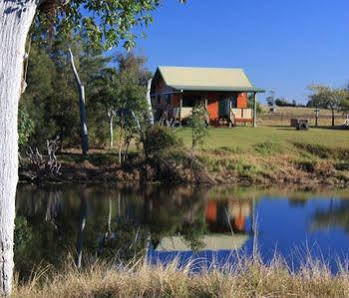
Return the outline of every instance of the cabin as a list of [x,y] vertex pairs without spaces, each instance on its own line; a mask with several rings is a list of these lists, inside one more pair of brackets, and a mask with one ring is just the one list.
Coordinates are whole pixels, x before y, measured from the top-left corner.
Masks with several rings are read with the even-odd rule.
[[[234,126],[240,123],[251,123],[256,127],[256,94],[265,90],[254,87],[245,73],[243,69],[233,68],[213,68],[191,67],[178,67],[160,66],[157,69],[152,80],[150,94],[155,117],[157,121],[166,118],[167,121],[176,122],[182,124],[189,118],[195,105],[204,104],[209,115],[207,121],[210,125],[219,126],[225,125]],[[252,97],[253,107],[249,108],[248,101],[249,97]]]

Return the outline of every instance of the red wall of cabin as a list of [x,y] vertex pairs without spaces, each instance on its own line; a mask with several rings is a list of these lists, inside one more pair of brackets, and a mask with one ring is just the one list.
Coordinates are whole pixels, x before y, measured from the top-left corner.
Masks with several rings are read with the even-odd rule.
[[214,121],[218,120],[219,116],[219,107],[218,94],[214,93],[210,93],[207,95],[208,101],[207,109],[209,113],[210,121]]
[[172,94],[171,103],[173,106],[174,107],[179,107],[180,103],[180,99],[181,95],[179,94]]
[[237,97],[237,108],[243,109],[247,108],[248,104],[248,102],[247,93],[245,92],[241,93],[239,93]]

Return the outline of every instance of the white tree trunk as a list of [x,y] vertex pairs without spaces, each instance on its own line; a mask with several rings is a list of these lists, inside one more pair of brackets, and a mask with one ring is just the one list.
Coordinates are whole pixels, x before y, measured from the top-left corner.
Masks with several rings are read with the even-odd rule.
[[15,211],[15,196],[18,177],[18,137],[17,126],[18,104],[22,89],[23,64],[25,53],[25,46],[27,35],[37,7],[38,1],[34,0],[10,1],[4,0],[0,2],[0,295],[9,295],[11,291],[13,272],[13,243]]
[[149,121],[149,125],[152,126],[154,125],[154,115],[152,105],[151,98],[150,93],[151,95],[151,89],[152,79],[150,79],[149,81],[148,79],[147,91],[146,98],[148,106],[148,113]]
[[80,213],[79,228],[76,247],[77,253],[75,262],[77,267],[77,268],[81,268],[82,262],[83,245],[85,229],[87,218],[87,212],[88,208],[87,203],[87,197],[84,190],[82,190],[81,192],[80,201],[81,199],[80,208]]
[[113,128],[114,112],[111,110],[108,111],[109,125],[110,141],[110,148],[112,149],[114,145],[113,139],[114,140]]
[[85,91],[84,86],[81,81],[75,66],[73,53],[72,52],[70,48],[69,47],[68,53],[69,51],[69,56],[72,68],[77,85],[79,94],[79,99],[80,121],[81,128],[82,146],[82,153],[87,156],[88,150],[88,135],[87,120],[85,104]]

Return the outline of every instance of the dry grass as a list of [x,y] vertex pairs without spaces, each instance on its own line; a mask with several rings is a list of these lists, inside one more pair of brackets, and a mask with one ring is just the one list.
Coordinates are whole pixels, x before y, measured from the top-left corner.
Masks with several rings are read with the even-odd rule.
[[[290,119],[295,118],[301,118],[308,119],[311,126],[315,125],[315,117],[314,108],[296,107],[277,107],[275,112],[272,113],[268,112],[268,107],[263,107],[263,112],[258,118],[259,125],[268,126],[290,126]],[[319,115],[319,119],[318,126],[330,126],[332,122],[331,117],[331,111],[327,109],[320,109]],[[335,112],[335,125],[340,126],[344,124],[345,118],[342,112]]]
[[259,259],[242,258],[233,266],[218,270],[218,269],[207,270],[198,274],[191,273],[189,266],[179,270],[176,263],[166,266],[156,266],[144,265],[141,260],[121,269],[106,263],[93,263],[80,270],[76,269],[72,264],[67,264],[64,272],[55,272],[51,270],[44,270],[34,276],[31,281],[21,285],[15,285],[13,297],[253,297],[338,297],[349,297],[349,270],[344,268],[336,275],[332,275],[327,266],[316,261],[310,260],[297,272],[293,272],[282,259],[276,257],[269,265],[263,265]]

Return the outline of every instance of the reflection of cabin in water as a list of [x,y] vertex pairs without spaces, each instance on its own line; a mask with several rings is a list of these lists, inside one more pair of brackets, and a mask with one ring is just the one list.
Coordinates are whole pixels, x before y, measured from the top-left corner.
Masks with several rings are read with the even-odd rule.
[[[253,213],[252,201],[237,201],[233,200],[225,201],[209,200],[207,203],[205,213],[205,219],[209,233],[203,235],[201,241],[203,244],[201,251],[209,250],[213,251],[224,250],[237,250],[242,248],[249,238],[249,233],[246,226],[246,221]],[[167,237],[163,237],[156,249],[156,251],[190,251],[192,250],[186,241],[180,236],[171,236]]]
[[[183,123],[192,113],[193,107],[200,103],[204,104],[209,114],[209,123],[215,125],[234,125],[238,123],[255,123],[256,115],[256,93],[265,91],[254,87],[242,69],[226,68],[201,68],[179,67],[159,67],[154,76],[151,87],[152,106],[155,111],[155,115],[157,120],[164,116],[169,120]],[[252,96],[254,104],[254,110],[248,107],[248,96]]]

